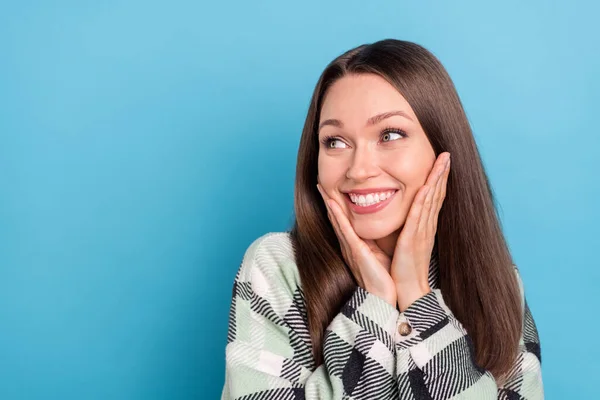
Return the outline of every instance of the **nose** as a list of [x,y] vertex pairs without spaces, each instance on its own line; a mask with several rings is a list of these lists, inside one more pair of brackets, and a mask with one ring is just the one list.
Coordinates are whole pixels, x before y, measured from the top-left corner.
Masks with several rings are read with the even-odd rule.
[[361,148],[357,148],[352,157],[351,163],[347,171],[346,176],[349,179],[358,182],[364,181],[378,174],[379,170],[377,159],[376,151],[365,146]]

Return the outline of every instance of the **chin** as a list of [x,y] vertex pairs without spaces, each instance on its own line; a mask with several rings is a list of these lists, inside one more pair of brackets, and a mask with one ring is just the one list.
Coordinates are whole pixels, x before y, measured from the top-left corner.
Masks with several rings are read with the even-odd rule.
[[401,224],[392,224],[388,221],[379,224],[373,223],[364,223],[367,221],[361,221],[360,223],[356,223],[353,227],[356,233],[361,239],[368,240],[377,240],[382,239],[394,233],[399,230]]

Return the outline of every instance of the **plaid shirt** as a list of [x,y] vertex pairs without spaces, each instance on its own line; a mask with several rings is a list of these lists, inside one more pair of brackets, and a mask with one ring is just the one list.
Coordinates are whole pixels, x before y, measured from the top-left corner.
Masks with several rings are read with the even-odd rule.
[[221,400],[238,399],[250,400],[273,399],[502,399],[543,399],[540,344],[537,329],[525,299],[523,285],[516,267],[515,272],[519,278],[524,310],[524,328],[520,343],[520,352],[506,382],[500,386],[490,373],[474,364],[474,348],[467,332],[445,304],[438,283],[436,258],[432,257],[429,274],[431,292],[417,300],[402,313],[381,298],[357,287],[349,300],[331,322],[325,333],[323,345],[324,363],[316,368],[312,355],[306,308],[289,232],[273,232],[256,239],[247,250],[235,279],[231,303],[226,358],[225,382]]

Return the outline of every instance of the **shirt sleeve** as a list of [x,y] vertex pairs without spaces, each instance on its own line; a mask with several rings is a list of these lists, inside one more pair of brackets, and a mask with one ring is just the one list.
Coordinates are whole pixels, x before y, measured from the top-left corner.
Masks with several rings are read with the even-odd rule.
[[323,343],[324,363],[316,368],[314,364],[303,296],[294,264],[278,258],[278,250],[263,242],[258,248],[251,246],[244,258],[235,280],[230,311],[228,341],[225,352],[226,356],[225,382],[221,400],[246,399],[397,399],[395,380],[395,353],[394,334],[399,311],[381,298],[358,287],[325,331]]
[[540,343],[537,329],[525,297],[523,283],[515,266],[521,293],[521,303],[524,317],[522,334],[520,339],[518,356],[505,381],[499,385],[490,372],[479,367],[475,362],[475,350],[471,339],[462,325],[454,316],[445,303],[441,291],[436,289],[417,300],[399,316],[399,324],[405,323],[412,328],[409,334],[396,336],[397,364],[397,381],[400,399],[518,399],[535,400],[544,398],[541,369],[541,358]]

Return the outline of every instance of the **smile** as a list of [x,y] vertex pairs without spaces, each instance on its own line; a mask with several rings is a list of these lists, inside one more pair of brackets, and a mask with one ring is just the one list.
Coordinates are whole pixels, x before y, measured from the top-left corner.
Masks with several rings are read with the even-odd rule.
[[383,192],[364,195],[349,193],[344,196],[348,202],[352,211],[359,214],[373,213],[379,211],[389,204],[397,191],[392,190]]
[[393,195],[396,191],[392,190],[380,193],[375,193],[364,195],[360,195],[352,193],[348,193],[352,202],[358,205],[363,207],[373,205],[371,204],[376,204],[385,200]]

